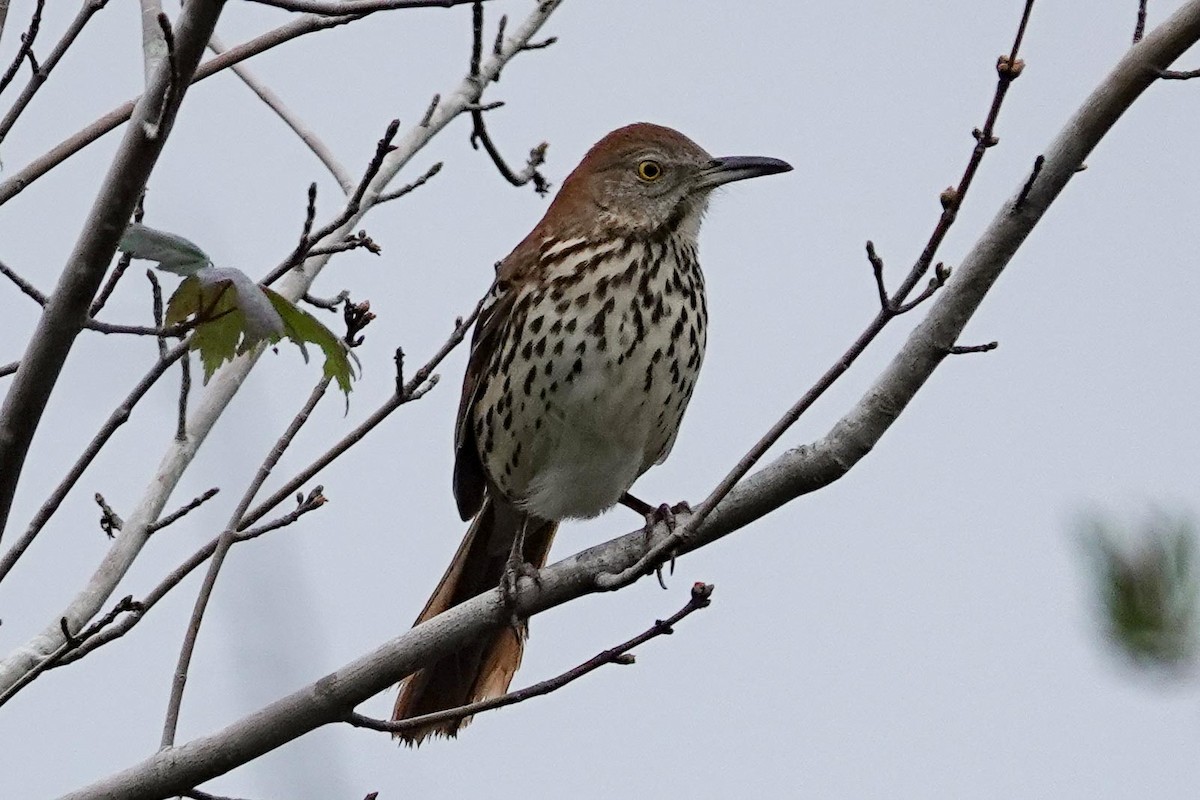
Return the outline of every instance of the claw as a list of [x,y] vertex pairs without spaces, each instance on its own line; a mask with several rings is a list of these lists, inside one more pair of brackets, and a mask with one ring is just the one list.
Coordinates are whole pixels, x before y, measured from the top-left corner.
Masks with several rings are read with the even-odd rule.
[[522,630],[522,623],[517,613],[517,602],[520,577],[530,578],[540,589],[541,585],[540,571],[524,560],[524,548],[525,528],[523,524],[514,539],[501,579],[500,588],[503,603],[510,612],[510,624],[519,634]]

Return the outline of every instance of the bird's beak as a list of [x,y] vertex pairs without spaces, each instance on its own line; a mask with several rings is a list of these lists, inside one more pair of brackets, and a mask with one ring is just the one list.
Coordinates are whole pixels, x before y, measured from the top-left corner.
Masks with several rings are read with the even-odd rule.
[[713,159],[701,169],[696,188],[702,190],[711,189],[721,185],[740,180],[791,171],[791,165],[779,159],[755,156],[731,156]]

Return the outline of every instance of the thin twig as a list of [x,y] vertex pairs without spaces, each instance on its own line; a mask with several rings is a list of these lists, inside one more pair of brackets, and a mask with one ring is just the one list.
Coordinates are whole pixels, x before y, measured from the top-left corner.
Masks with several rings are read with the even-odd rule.
[[630,665],[634,663],[634,657],[629,651],[659,636],[674,634],[674,625],[693,613],[709,606],[714,585],[696,581],[692,588],[688,604],[666,620],[656,620],[650,628],[625,642],[602,652],[585,662],[555,677],[504,695],[454,708],[397,721],[387,721],[371,718],[352,712],[344,719],[349,725],[395,734],[403,733],[431,725],[462,720],[483,712],[511,705],[558,690],[604,665],[611,664]]
[[420,127],[427,128],[432,120],[432,117],[440,102],[441,98],[441,94],[434,94],[428,107],[420,123]]
[[320,298],[307,293],[304,294],[301,299],[312,306],[333,312],[345,301],[349,298],[349,290],[343,290],[335,296],[331,298]]
[[186,350],[180,360],[180,388],[177,403],[177,421],[175,437],[176,441],[183,442],[187,440],[187,424],[188,402],[191,386],[190,355]]
[[0,262],[0,273],[9,279],[21,291],[40,305],[45,306],[47,299],[46,295],[38,289],[31,283],[17,273],[2,262]]
[[948,354],[955,355],[989,352],[998,348],[998,341],[992,341],[984,344],[969,346],[961,346],[957,345],[953,346],[948,349]]
[[1200,69],[1186,71],[1164,70],[1158,70],[1158,77],[1165,80],[1188,80],[1200,78]]
[[[471,146],[477,150],[481,143],[485,150],[504,179],[514,186],[522,186],[532,182],[536,193],[543,196],[549,192],[550,184],[538,169],[544,162],[548,144],[544,142],[531,149],[526,165],[520,172],[514,172],[508,165],[487,131],[483,115],[484,111],[497,106],[481,105],[478,101],[467,106],[472,118],[473,127],[469,139]],[[479,76],[483,45],[483,32],[484,20],[482,0],[473,3],[473,35],[469,74],[473,77]],[[502,46],[502,39],[497,37],[497,49]],[[480,83],[478,91],[482,92],[483,87]]]
[[816,400],[845,373],[866,348],[896,315],[896,307],[903,303],[926,272],[954,221],[986,151],[998,141],[994,135],[994,128],[1004,98],[1013,81],[1020,75],[1024,65],[1017,57],[1026,29],[1034,0],[1027,0],[1009,55],[1000,57],[997,62],[997,87],[983,128],[973,132],[976,143],[958,186],[943,194],[943,211],[926,246],[901,285],[850,347],[738,462],[691,514],[681,514],[683,522],[670,531],[665,524],[659,526],[667,531],[633,566],[618,573],[606,573],[597,577],[596,586],[603,590],[615,590],[631,583],[663,563],[712,512],[717,505]]
[[19,367],[20,363],[19,361],[14,361],[7,364],[0,365],[0,377],[4,377],[15,373]]
[[1135,45],[1140,42],[1144,35],[1147,12],[1147,4],[1148,0],[1139,0],[1137,16],[1132,41]]
[[0,94],[8,86],[15,77],[23,61],[29,58],[36,74],[38,69],[32,55],[32,48],[40,27],[45,0],[37,0],[36,6],[27,29],[20,37],[21,44],[10,66],[0,78]]
[[414,375],[406,384],[402,379],[402,351],[397,350],[398,377],[397,388],[393,395],[362,423],[286,483],[278,490],[245,515],[238,525],[239,530],[245,529],[263,517],[339,457],[360,441],[374,428],[402,405],[420,398],[437,376],[432,372],[463,339],[477,318],[488,295],[484,295],[467,318],[459,318],[452,333],[439,349]]
[[[138,603],[138,610],[85,642],[76,650],[72,651],[53,666],[65,666],[84,657],[100,647],[122,637],[138,624],[148,611],[179,584],[194,570],[210,558],[216,551],[220,536],[213,538],[165,577]],[[286,518],[289,524],[304,514],[319,508],[326,502],[319,488],[302,499],[297,508],[280,519],[248,531],[236,533],[234,542],[247,541],[286,526],[280,521]]]
[[154,533],[172,524],[214,497],[219,493],[219,488],[215,487],[208,490],[185,505],[176,511],[161,518],[148,527],[148,533]]
[[92,16],[106,5],[109,0],[93,0],[82,4],[76,16],[37,70],[32,73],[26,85],[9,110],[0,121],[0,143],[3,141],[17,120],[27,107],[36,93],[49,77],[51,72],[76,39]]
[[68,653],[79,648],[83,643],[90,640],[115,621],[118,616],[127,612],[140,613],[140,605],[130,596],[126,596],[105,616],[95,621],[80,632],[72,635],[67,629],[67,620],[63,618],[62,623],[64,630],[64,643],[53,653],[24,675],[0,695],[0,706],[2,706],[16,694],[43,673],[59,664]]
[[[130,119],[136,100],[131,100],[112,110],[29,163],[0,184],[0,205],[6,202],[56,166]],[[227,51],[223,55],[215,57],[197,67],[192,79],[193,84],[240,62],[299,37],[356,21],[366,17],[365,13],[331,17],[306,16],[267,32]]]
[[443,162],[436,162],[420,177],[414,181],[395,190],[383,193],[376,200],[376,204],[387,202],[401,198],[424,185],[432,178],[440,172],[443,166]]
[[[117,285],[128,269],[132,262],[132,254],[128,252],[122,252],[115,267],[89,308],[89,316],[94,318],[103,308],[114,291]],[[136,207],[133,218],[134,223],[141,223],[144,218],[144,203],[145,195],[143,194]]]
[[253,2],[290,11],[319,15],[343,15],[351,13],[366,13],[413,8],[440,7],[447,8],[471,2],[478,2],[483,0],[250,0]]
[[117,430],[129,419],[133,409],[174,362],[183,356],[187,349],[187,343],[179,343],[150,369],[113,411],[63,478],[35,514],[24,533],[0,559],[0,582],[2,582],[39,533],[43,529],[77,481]]
[[[153,269],[146,269],[146,276],[151,286],[152,302],[152,315],[155,328],[162,328],[164,316],[164,310],[163,295],[161,285]],[[164,356],[167,350],[166,336],[157,336],[157,342],[160,359]]]
[[[233,65],[232,70],[301,140],[331,173],[345,194],[349,194],[353,187],[353,181],[349,174],[326,144],[286,106],[276,93],[243,65]],[[219,37],[214,36],[209,39],[208,48],[218,55],[227,50]]]
[[223,562],[230,548],[236,541],[239,524],[256,495],[285,451],[326,392],[331,381],[330,376],[322,376],[305,403],[263,461],[232,515],[226,528],[219,537],[206,575],[195,603],[176,667],[160,745],[165,748],[173,744],[177,728],[183,693],[186,685],[190,663],[206,608]]
[[[375,152],[354,192],[350,197],[342,211],[335,218],[315,232],[311,232],[307,223],[305,231],[293,252],[261,281],[261,285],[269,286],[289,271],[302,265],[315,244],[335,232],[353,218],[360,209],[363,196],[382,166],[384,158],[392,150],[392,143],[399,129],[399,120],[392,120],[383,137],[378,141]],[[310,210],[314,207],[310,199]],[[310,198],[313,196],[310,188]]]
[[1045,161],[1044,155],[1039,154],[1035,159],[1030,175],[1019,194],[1013,206],[1014,211],[1020,211],[1033,188],[1034,184],[1044,165]]

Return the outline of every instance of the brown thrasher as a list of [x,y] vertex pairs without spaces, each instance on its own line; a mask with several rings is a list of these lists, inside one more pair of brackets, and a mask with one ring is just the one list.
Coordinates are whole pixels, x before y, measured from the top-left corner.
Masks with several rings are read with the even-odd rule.
[[[676,130],[640,122],[614,131],[596,143],[566,180],[538,226],[498,265],[496,282],[480,313],[474,334],[457,421],[453,489],[462,519],[474,518],[454,558],[416,624],[502,583],[510,592],[519,573],[544,566],[559,520],[594,517],[618,503],[641,473],[667,458],[701,366],[706,338],[706,306],[703,278],[697,258],[697,235],[711,190],[724,183],[791,170],[782,160],[758,157],[714,158]],[[392,715],[397,721],[504,694],[522,658],[525,627],[502,628],[410,676],[403,685]],[[470,719],[431,725],[399,735],[409,745],[435,734],[454,736]],[[633,507],[649,507],[629,497]]]

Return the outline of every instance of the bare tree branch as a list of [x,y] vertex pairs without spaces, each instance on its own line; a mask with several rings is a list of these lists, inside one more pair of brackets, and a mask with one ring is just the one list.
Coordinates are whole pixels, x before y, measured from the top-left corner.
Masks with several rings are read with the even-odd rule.
[[[53,667],[65,666],[84,657],[94,650],[123,636],[139,623],[154,605],[179,584],[195,569],[215,554],[220,537],[213,538],[163,579],[138,602],[135,612],[118,620],[115,624],[105,628],[62,657]],[[238,532],[235,537],[235,542],[247,541],[292,524],[302,516],[323,506],[326,502],[320,486],[302,498],[294,509],[278,518],[251,529]]]
[[24,533],[0,559],[0,583],[4,580],[13,567],[57,510],[68,493],[119,427],[127,421],[136,405],[172,364],[186,353],[187,343],[180,343],[155,364],[111,414],[64,477],[35,514]]
[[950,274],[940,263],[926,291],[909,303],[904,302],[926,272],[954,222],[986,152],[998,142],[994,130],[1004,99],[1013,81],[1020,75],[1023,65],[1017,56],[1026,31],[1034,0],[1027,0],[1009,54],[1000,56],[997,62],[997,84],[984,126],[972,132],[976,143],[957,187],[948,189],[942,195],[943,211],[922,253],[894,295],[889,296],[883,282],[883,263],[871,242],[867,242],[867,255],[872,265],[881,306],[876,316],[850,347],[741,459],[680,527],[665,526],[669,533],[636,564],[620,574],[601,576],[599,584],[603,589],[613,590],[629,584],[656,568],[699,527],[731,490],[822,394],[842,376],[891,320],[922,303],[945,283]]
[[[744,526],[802,494],[823,487],[845,474],[875,445],[944,358],[985,295],[1038,221],[1100,140],[1165,67],[1200,39],[1200,0],[1191,0],[1130,50],[1084,102],[1044,152],[1046,165],[1019,213],[1012,202],[1020,188],[1004,204],[898,354],[862,398],[821,440],[789,451],[736,486],[683,546],[686,550],[703,546]],[[251,760],[322,725],[341,721],[352,708],[424,665],[457,650],[467,642],[506,623],[513,613],[498,589],[458,605],[333,672],[214,733],[170,749],[68,795],[69,800],[118,796],[128,800],[155,798],[193,787]],[[643,531],[639,530],[572,556],[540,571],[540,583],[521,579],[514,600],[522,617],[597,591],[596,578],[603,573],[617,574],[637,563],[646,550]]]
[[175,672],[160,745],[165,748],[173,744],[191,660],[199,634],[199,630],[218,575],[229,549],[237,540],[237,526],[271,472],[326,392],[332,379],[327,375],[320,379],[303,406],[266,456],[230,518],[225,530],[220,536],[196,601],[185,635]]
[[[349,194],[353,188],[353,182],[348,172],[324,142],[288,108],[274,92],[243,65],[231,65],[233,71],[268,107],[272,109],[318,158],[331,173],[345,194]],[[208,43],[209,49],[219,56],[227,50],[223,43],[215,34]]]
[[634,637],[593,657],[587,661],[557,676],[500,696],[451,709],[396,721],[373,719],[357,713],[350,713],[345,720],[350,725],[393,734],[414,730],[428,725],[465,719],[487,711],[511,705],[558,690],[604,665],[611,664],[632,665],[635,658],[628,651],[658,636],[674,634],[674,625],[693,613],[710,605],[714,585],[698,582],[692,587],[688,604],[666,620],[656,620],[650,628]]
[[[0,121],[0,143],[4,140],[8,133],[62,57],[74,42],[87,23],[95,13],[105,7],[109,0],[92,0],[83,3],[75,18],[38,69],[32,73],[28,82],[9,110]],[[0,4],[7,8],[7,0],[0,0]],[[3,28],[3,15],[0,13],[0,28]]]
[[486,299],[485,295],[466,319],[459,318],[451,335],[437,352],[414,375],[407,383],[400,380],[396,392],[362,423],[285,484],[267,499],[246,514],[239,523],[239,529],[244,529],[263,517],[339,457],[360,441],[373,429],[399,407],[420,397],[422,388],[437,378],[432,372],[448,354],[463,341],[466,333],[475,322]]
[[38,67],[32,53],[33,44],[39,31],[45,0],[37,0],[36,5],[26,32],[21,35],[21,45],[18,49],[13,61],[7,70],[0,77],[0,95],[15,77],[23,61],[29,58],[33,72],[37,73]]
[[[98,614],[147,541],[147,528],[161,513],[169,497],[215,423],[262,353],[257,349],[219,369],[193,407],[185,441],[172,441],[137,505],[129,512],[122,532],[83,589],[67,605],[39,634],[10,652],[0,664],[0,692],[62,644],[58,620],[65,615],[75,627]],[[501,53],[484,60],[479,81],[466,78],[452,91],[446,94],[426,125],[413,127],[398,141],[363,200],[363,209],[332,237],[335,241],[354,229],[395,176],[430,139],[441,131],[470,104],[478,102],[481,82],[491,82],[510,59],[515,57],[561,4],[561,0],[542,0],[507,41]],[[329,257],[308,258],[301,270],[291,270],[282,280],[279,292],[293,301],[307,291]],[[204,782],[198,778],[179,788],[186,789]]]
[[365,13],[412,8],[439,7],[447,8],[481,0],[250,0],[254,2],[295,12],[334,16],[355,13]]
[[[137,101],[128,101],[95,121],[28,164],[22,169],[0,184],[0,206],[54,167],[130,119]],[[198,82],[235,64],[299,37],[362,19],[366,14],[353,14],[335,17],[309,15],[282,26],[235,47],[201,65],[195,73],[191,81]]]
[[[174,82],[172,71],[161,64],[152,86],[139,102],[131,124],[114,158],[56,288],[47,303],[21,361],[25,367],[16,373],[0,411],[0,534],[5,526],[28,449],[69,351],[86,320],[87,312],[116,250],[118,240],[134,210],[170,130],[176,110],[223,6],[223,0],[192,0],[181,15],[178,42],[180,85],[172,94],[170,107],[163,108],[162,101]],[[146,127],[153,122],[154,136]]]

